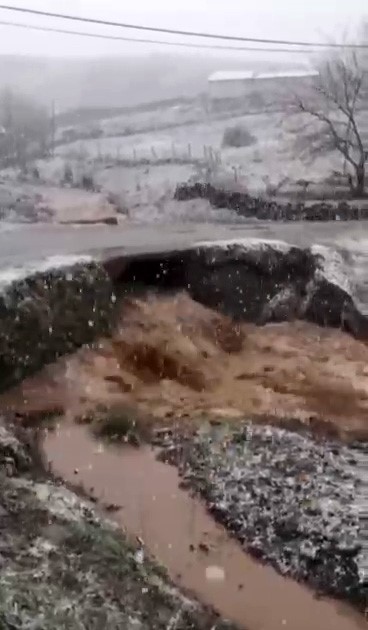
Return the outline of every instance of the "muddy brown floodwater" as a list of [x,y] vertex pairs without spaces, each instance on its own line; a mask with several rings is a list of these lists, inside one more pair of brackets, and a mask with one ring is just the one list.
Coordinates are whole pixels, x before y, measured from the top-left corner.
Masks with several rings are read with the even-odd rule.
[[[81,483],[105,504],[115,504],[122,507],[113,516],[130,534],[142,537],[149,552],[165,565],[173,579],[183,587],[192,591],[201,601],[214,607],[222,616],[237,622],[248,630],[309,630],[316,627],[325,630],[355,630],[368,627],[362,617],[346,605],[327,600],[318,600],[304,586],[280,576],[271,568],[257,563],[244,552],[236,541],[229,537],[225,530],[214,522],[200,502],[178,487],[178,476],[175,469],[157,461],[151,448],[107,447],[94,440],[86,427],[64,421],[57,429],[45,435],[44,449],[54,471],[70,482]],[[211,567],[219,567],[223,572],[223,579],[210,579],[207,570]]]
[[122,299],[119,319],[112,339],[101,339],[91,348],[85,348],[51,366],[0,397],[0,412],[14,411],[38,419],[40,413],[66,414],[71,417],[91,414],[100,405],[129,404],[167,424],[173,422],[186,423],[214,415],[228,419],[271,416],[286,425],[295,417],[313,430],[327,425],[344,438],[368,439],[368,345],[338,330],[323,328],[304,322],[288,322],[260,327],[250,324],[237,325],[229,319],[196,303],[185,294],[171,296],[149,296],[142,300]]

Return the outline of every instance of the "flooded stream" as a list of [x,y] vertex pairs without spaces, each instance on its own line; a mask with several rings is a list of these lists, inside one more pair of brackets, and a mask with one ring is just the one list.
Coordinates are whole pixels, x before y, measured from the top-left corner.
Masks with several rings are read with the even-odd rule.
[[98,498],[100,503],[121,506],[112,516],[130,534],[141,537],[150,553],[166,566],[173,579],[181,586],[192,591],[201,601],[214,607],[222,616],[237,622],[248,630],[277,630],[283,628],[294,630],[309,630],[314,627],[326,630],[351,630],[366,627],[364,619],[346,605],[325,599],[319,600],[304,586],[280,576],[272,569],[256,562],[241,550],[240,545],[212,520],[201,503],[178,486],[179,479],[175,469],[156,460],[153,451],[147,447],[141,449],[108,447],[94,440],[85,426],[64,422],[56,431],[47,433],[44,442],[45,453],[54,471],[69,482],[80,483]]

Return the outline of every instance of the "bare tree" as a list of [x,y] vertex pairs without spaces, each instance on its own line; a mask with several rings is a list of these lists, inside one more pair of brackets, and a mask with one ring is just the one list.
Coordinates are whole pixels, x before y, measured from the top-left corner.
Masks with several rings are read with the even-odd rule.
[[310,142],[310,150],[314,153],[334,149],[340,152],[349,168],[348,179],[353,195],[360,197],[365,193],[366,165],[368,154],[365,147],[359,122],[359,114],[365,94],[365,74],[359,62],[357,55],[352,52],[329,60],[322,64],[318,77],[313,85],[313,93],[307,96],[297,96],[296,101],[298,110],[308,115],[315,121],[319,121],[319,125],[308,132],[304,127],[304,142]]

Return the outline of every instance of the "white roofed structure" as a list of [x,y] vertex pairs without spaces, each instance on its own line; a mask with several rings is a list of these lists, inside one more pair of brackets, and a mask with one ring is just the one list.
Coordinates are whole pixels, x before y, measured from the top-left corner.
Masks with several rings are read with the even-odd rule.
[[208,81],[211,82],[234,81],[241,81],[269,79],[300,78],[318,76],[318,71],[312,70],[293,70],[291,71],[264,72],[242,71],[221,71],[215,72],[209,76]]
[[279,87],[285,92],[288,88],[292,89],[299,84],[306,84],[319,74],[316,70],[308,69],[295,69],[297,70],[274,71],[262,72],[248,71],[219,71],[215,72],[208,77],[209,95],[212,100],[237,99],[243,98],[255,93],[260,94],[272,95]]

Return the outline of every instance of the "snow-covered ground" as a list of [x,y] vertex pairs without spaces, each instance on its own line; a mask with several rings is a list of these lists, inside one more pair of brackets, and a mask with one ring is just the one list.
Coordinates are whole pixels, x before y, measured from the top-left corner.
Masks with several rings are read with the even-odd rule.
[[[287,177],[294,180],[303,178],[318,179],[329,174],[334,169],[342,168],[339,156],[316,159],[313,164],[307,164],[299,159],[294,145],[298,133],[306,120],[299,114],[270,113],[235,117],[231,119],[216,120],[209,117],[193,124],[178,123],[178,126],[159,130],[153,126],[151,131],[122,137],[120,136],[80,141],[58,147],[57,154],[66,158],[97,158],[131,160],[147,159],[153,161],[167,159],[198,159],[206,160],[210,151],[221,160],[221,171],[232,173],[236,168],[238,181],[255,189],[264,188],[266,181],[275,184]],[[222,142],[225,129],[234,125],[241,125],[248,129],[256,138],[257,142],[253,146],[242,148],[223,148]]]
[[[297,149],[297,141],[307,119],[301,114],[279,113],[263,113],[222,118],[205,114],[197,109],[186,106],[132,116],[101,121],[100,126],[109,137],[91,140],[82,140],[57,147],[57,157],[53,162],[39,165],[44,177],[58,178],[66,162],[70,164],[75,172],[88,171],[106,192],[112,191],[117,195],[133,220],[143,221],[162,220],[179,220],[230,220],[231,212],[220,213],[211,211],[208,204],[178,205],[171,201],[176,184],[187,180],[208,178],[217,183],[248,190],[254,193],[268,191],[283,182],[286,189],[300,180],[321,182],[334,171],[342,171],[342,161],[338,154],[331,153],[311,159]],[[251,146],[238,148],[223,147],[224,130],[235,125],[243,126],[257,139]],[[111,135],[115,131],[119,134],[126,132],[130,135]],[[300,194],[304,191],[301,185]]]
[[[268,193],[283,182],[282,192],[292,189],[302,196],[304,186],[296,183],[300,180],[320,183],[319,188],[323,191],[324,181],[334,171],[343,171],[341,157],[336,153],[330,153],[311,159],[297,149],[297,142],[307,119],[301,114],[279,113],[263,113],[230,117],[231,113],[219,116],[209,114],[197,104],[186,104],[149,112],[141,112],[99,121],[98,125],[104,136],[98,139],[80,140],[57,146],[55,158],[37,161],[37,166],[43,186],[60,187],[68,167],[73,172],[73,185],[80,186],[85,175],[102,191],[98,207],[113,193],[114,204],[120,212],[134,222],[218,221],[237,222],[242,221],[229,210],[212,209],[207,202],[198,200],[188,203],[172,201],[176,185],[188,180],[208,179],[215,183],[255,193]],[[247,147],[235,148],[222,146],[225,129],[236,125],[244,127],[255,137],[255,142]],[[10,170],[0,173],[6,181],[15,181],[16,172]],[[60,193],[61,205],[68,204],[68,191]],[[83,218],[91,213],[89,200],[82,213]],[[75,206],[72,202],[72,215]]]

